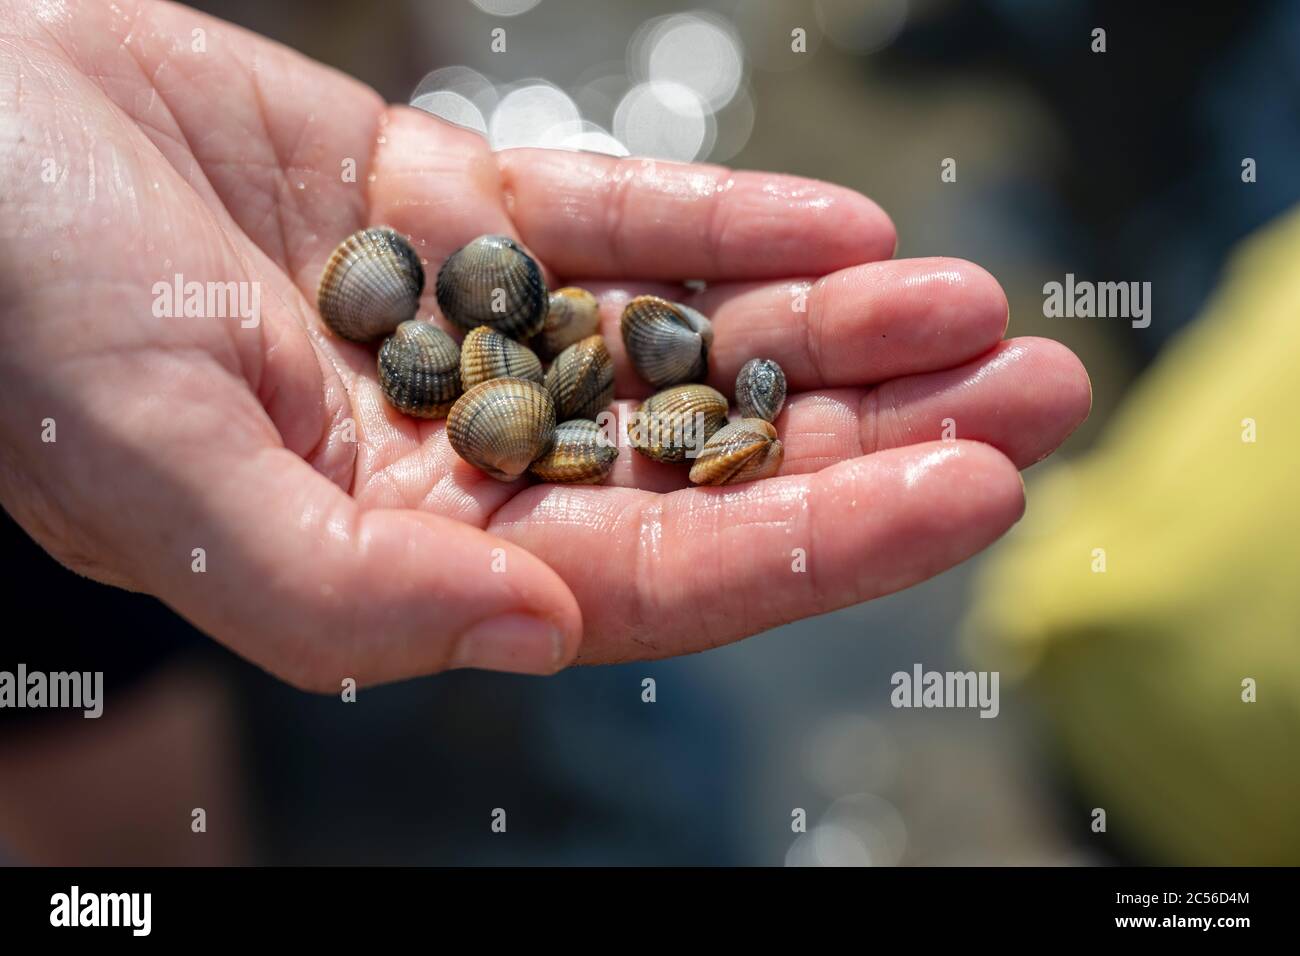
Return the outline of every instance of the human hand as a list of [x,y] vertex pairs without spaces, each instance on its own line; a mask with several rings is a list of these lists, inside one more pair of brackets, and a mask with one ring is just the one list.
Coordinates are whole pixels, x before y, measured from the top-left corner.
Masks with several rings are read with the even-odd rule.
[[[693,652],[906,587],[958,563],[997,539],[1022,513],[1018,470],[1051,452],[1087,415],[1091,391],[1080,363],[1059,344],[1034,338],[1003,342],[1008,306],[998,283],[976,266],[950,258],[892,262],[894,227],[871,201],[840,187],[789,177],[557,151],[490,152],[482,138],[405,107],[388,107],[361,84],[239,29],[173,5],[72,3],[4,11],[0,255],[7,296],[0,308],[0,501],[41,545],[67,566],[102,581],[151,593],[241,655],[300,687],[337,691],[345,676],[366,684],[466,665],[546,674],[573,662],[606,662]],[[776,358],[789,377],[790,397],[777,426],[787,451],[779,477],[731,488],[686,488],[685,470],[647,461],[625,446],[605,487],[500,484],[452,453],[442,423],[406,419],[386,405],[376,384],[374,351],[328,333],[315,312],[315,288],[330,250],[351,231],[383,223],[411,236],[431,276],[449,252],[483,232],[516,235],[544,265],[552,288],[561,280],[597,291],[621,400],[650,393],[629,368],[616,327],[622,301],[643,292],[684,300],[714,318],[710,383],[730,396],[736,371],[751,356]],[[155,317],[155,287],[182,280],[257,284],[261,319]],[[673,283],[687,277],[708,281],[697,295]],[[430,280],[420,315],[436,314]],[[938,441],[947,418],[962,440]]]

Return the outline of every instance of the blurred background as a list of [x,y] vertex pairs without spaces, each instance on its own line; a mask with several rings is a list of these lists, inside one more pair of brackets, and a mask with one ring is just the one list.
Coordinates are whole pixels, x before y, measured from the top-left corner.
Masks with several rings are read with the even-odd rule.
[[[47,659],[28,668],[105,670],[109,705],[98,721],[45,713],[0,711],[0,858],[19,863],[862,864],[1300,863],[1300,677],[1297,673],[1296,436],[1294,409],[1299,239],[1287,213],[1300,197],[1300,6],[1279,2],[1154,5],[1056,0],[728,0],[711,3],[581,0],[206,0],[196,5],[363,79],[384,95],[480,130],[497,147],[544,145],[781,171],[837,182],[876,198],[899,227],[899,257],[949,255],[980,262],[1004,284],[1011,303],[1010,334],[1055,337],[1079,353],[1094,382],[1094,414],[1053,460],[1030,469],[1027,519],[990,552],[916,589],[681,660],[576,670],[545,680],[463,672],[364,691],[353,705],[294,692],[211,644],[150,599],[113,591],[65,573],[6,520],[4,596],[46,606]],[[893,710],[889,675],[918,663],[935,670],[1001,669],[1001,715],[989,721],[968,710]],[[1121,319],[1044,317],[1044,285],[1068,274],[1099,281],[1150,281],[1153,307],[1149,329]],[[510,838],[490,833],[489,813],[507,809]],[[190,833],[191,808],[207,809],[208,833]],[[106,624],[139,640],[97,641]],[[641,702],[644,678],[655,678],[657,702]],[[807,833],[792,832],[794,809],[807,811]],[[1242,700],[1244,678],[1259,684],[1255,703]]]

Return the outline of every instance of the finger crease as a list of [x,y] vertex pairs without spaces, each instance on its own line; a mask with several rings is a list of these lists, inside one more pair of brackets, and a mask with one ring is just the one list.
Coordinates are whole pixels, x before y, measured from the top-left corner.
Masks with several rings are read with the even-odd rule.
[[858,430],[859,442],[858,456],[863,456],[872,454],[879,450],[879,442],[878,421],[879,407],[878,388],[869,388],[861,400],[859,417],[860,425]]

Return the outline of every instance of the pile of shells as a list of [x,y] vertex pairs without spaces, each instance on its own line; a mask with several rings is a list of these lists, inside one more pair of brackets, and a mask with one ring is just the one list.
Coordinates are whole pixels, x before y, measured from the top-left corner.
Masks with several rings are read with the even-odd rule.
[[[508,236],[483,235],[451,254],[437,272],[437,304],[447,321],[466,333],[461,343],[433,323],[415,319],[426,278],[419,257],[407,239],[386,226],[361,230],[343,241],[328,260],[317,295],[322,320],[338,336],[358,343],[383,339],[378,352],[378,380],[385,399],[403,414],[426,419],[446,418],[448,441],[462,459],[499,481],[514,481],[526,472],[543,481],[594,484],[605,480],[620,452],[596,421],[614,399],[614,363],[600,331],[596,296],[575,286],[548,292],[539,264]],[[691,461],[690,480],[698,484],[732,484],[774,475],[782,463],[783,447],[772,424],[783,406],[787,385],[780,365],[769,359],[753,359],[740,370],[734,390],[740,417],[728,423],[728,398],[700,381],[706,377],[713,332],[709,318],[686,305],[647,295],[630,299],[621,315],[620,332],[632,366],[658,391],[633,412],[626,430],[634,450],[661,463]]]
[[728,423],[729,406],[725,395],[699,381],[708,375],[708,354],[714,338],[710,319],[689,306],[646,295],[630,299],[621,316],[620,329],[628,357],[641,377],[661,390],[644,401],[632,416],[627,429],[632,448],[657,462],[681,462],[693,459],[688,477],[696,484],[719,485],[751,481],[775,475],[783,462],[784,449],[772,423],[783,409],[787,384],[781,367],[772,359],[752,359],[742,367],[735,382],[735,397],[741,417]]

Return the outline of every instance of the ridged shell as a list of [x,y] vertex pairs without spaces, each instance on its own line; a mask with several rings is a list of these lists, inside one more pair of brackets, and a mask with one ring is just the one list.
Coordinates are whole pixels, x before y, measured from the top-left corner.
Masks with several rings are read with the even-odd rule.
[[400,324],[394,334],[385,340],[378,353],[378,376],[384,396],[392,405],[408,415],[423,418],[444,418],[461,391],[460,370],[460,350],[455,341],[443,330],[425,321],[410,320]]
[[436,280],[436,297],[440,308],[447,319],[467,331],[485,325],[510,338],[525,339],[540,331],[548,310],[548,295],[538,264],[511,239],[505,236],[487,235],[478,238],[453,253],[442,265]]
[[783,460],[784,450],[775,428],[768,422],[759,418],[743,418],[726,425],[715,433],[707,442],[691,468],[689,476],[693,483],[707,485],[733,484],[766,478],[776,473]]
[[608,408],[614,397],[614,367],[612,358],[601,336],[593,335],[573,344],[560,353],[545,375],[545,385],[556,402],[557,416],[561,419],[593,419]]
[[485,326],[480,326],[467,334],[460,348],[460,374],[462,386],[466,389],[490,379],[511,377],[526,379],[540,384],[543,380],[543,370],[541,362],[535,354],[525,346]]
[[738,411],[744,418],[758,418],[772,423],[782,410],[787,392],[786,379],[782,369],[775,360],[755,358],[749,361],[742,367],[736,379],[735,396]]
[[631,445],[639,452],[655,460],[666,462],[680,462],[701,451],[708,439],[726,423],[728,404],[724,395],[710,387],[696,383],[669,388],[650,397],[630,417],[627,429]]
[[650,295],[634,297],[627,303],[621,317],[620,330],[629,357],[641,377],[654,386],[663,387],[703,378],[707,371],[707,353],[712,344],[713,333],[710,321],[696,310]]
[[523,474],[530,464],[547,450],[553,438],[556,425],[554,404],[549,394],[541,385],[523,379],[503,378],[483,382],[466,391],[452,407],[447,420],[447,432],[451,445],[460,457],[498,480],[511,481]]
[[570,345],[599,332],[599,308],[597,298],[587,290],[576,287],[564,287],[550,293],[548,311],[541,330],[532,341],[532,348],[544,359],[552,359]]
[[342,337],[353,341],[367,342],[390,334],[403,322],[414,318],[424,286],[425,276],[419,257],[406,239],[388,227],[375,227],[356,232],[336,247],[325,267],[318,289],[318,309],[327,326]]
[[588,419],[577,419],[563,422],[557,426],[553,443],[548,451],[532,463],[528,472],[546,482],[593,484],[602,482],[618,457],[619,449],[615,443],[606,438],[600,426]]

